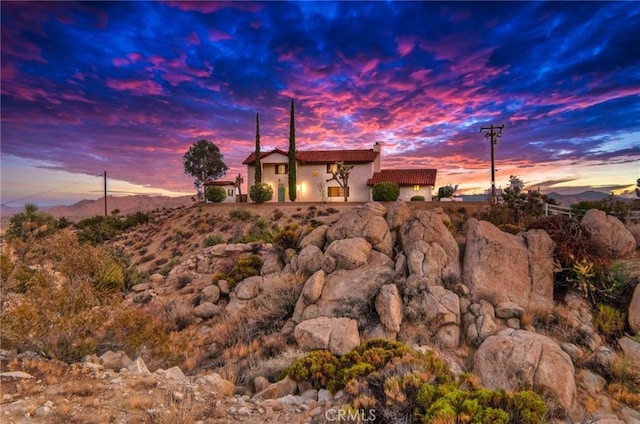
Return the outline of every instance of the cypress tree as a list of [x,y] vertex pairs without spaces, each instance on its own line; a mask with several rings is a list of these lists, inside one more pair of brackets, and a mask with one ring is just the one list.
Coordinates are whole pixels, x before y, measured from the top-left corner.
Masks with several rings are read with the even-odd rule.
[[258,185],[262,183],[262,173],[260,157],[260,143],[259,120],[259,113],[256,113],[256,133],[254,166],[255,168],[255,185]]
[[296,199],[297,195],[296,190],[296,186],[297,182],[296,177],[296,161],[295,154],[296,150],[295,143],[295,135],[294,112],[294,103],[293,98],[291,101],[290,118],[289,150],[288,151],[288,172],[289,194],[289,198],[293,203]]

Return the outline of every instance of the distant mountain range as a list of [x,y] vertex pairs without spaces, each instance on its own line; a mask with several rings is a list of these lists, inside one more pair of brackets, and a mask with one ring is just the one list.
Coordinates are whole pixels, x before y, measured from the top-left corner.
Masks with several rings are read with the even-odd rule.
[[[609,196],[607,193],[593,190],[588,190],[577,194],[565,195],[554,192],[546,194],[549,197],[557,201],[561,206],[569,206],[584,201],[596,201],[601,200]],[[461,195],[464,201],[470,202],[471,201],[485,201],[485,194],[479,194],[477,195]]]

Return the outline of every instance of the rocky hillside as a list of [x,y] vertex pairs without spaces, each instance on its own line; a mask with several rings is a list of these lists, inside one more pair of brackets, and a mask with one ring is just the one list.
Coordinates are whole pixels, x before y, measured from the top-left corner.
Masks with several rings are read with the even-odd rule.
[[[601,253],[615,262],[625,261],[627,272],[621,287],[631,293],[625,303],[623,332],[603,331],[602,320],[590,299],[598,294],[589,288],[591,273],[573,270],[566,282],[583,275],[586,279],[558,288],[558,256],[561,247],[545,229],[531,229],[513,236],[487,222],[468,217],[469,211],[456,204],[451,210],[426,210],[398,202],[384,206],[380,204],[298,207],[286,214],[280,209],[256,207],[250,211],[203,207],[195,215],[185,208],[164,211],[148,224],[113,242],[130,253],[144,280],[131,287],[124,300],[125,307],[163,317],[172,333],[184,336],[177,367],[167,369],[143,348],[130,358],[115,348],[72,365],[34,359],[32,355],[3,351],[3,371],[25,372],[3,376],[3,416],[15,422],[91,422],[91,411],[99,410],[107,422],[327,422],[348,402],[363,402],[363,389],[372,399],[379,395],[368,383],[354,391],[347,386],[332,395],[318,382],[282,378],[283,370],[311,350],[324,349],[339,358],[351,357],[363,341],[375,339],[397,340],[422,352],[436,352],[456,378],[473,373],[479,386],[512,391],[533,390],[542,396],[547,406],[546,422],[639,423],[637,380],[620,380],[621,369],[634,376],[640,366],[640,289],[636,288],[640,273],[634,236],[616,219],[593,210],[584,217],[582,229]],[[413,422],[411,415],[383,420],[379,422]]]

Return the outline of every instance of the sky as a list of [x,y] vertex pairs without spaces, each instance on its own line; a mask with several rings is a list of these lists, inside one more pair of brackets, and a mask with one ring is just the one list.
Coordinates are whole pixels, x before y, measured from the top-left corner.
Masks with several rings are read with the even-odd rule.
[[640,176],[640,2],[205,2],[1,2],[1,203],[8,206],[66,204],[103,195],[103,173],[107,171],[109,194],[194,195],[193,178],[183,172],[182,155],[200,138],[217,144],[229,169],[227,180],[247,171],[241,164],[255,146],[255,114],[260,113],[261,149],[288,148],[290,100],[294,99],[297,149],[369,149],[378,141],[383,145],[382,168],[437,168],[436,187],[457,183],[461,194],[478,194],[490,187],[490,143],[479,129],[485,125],[505,125],[495,149],[496,186],[507,187],[510,174],[520,177],[528,188],[539,188],[544,192],[576,193],[589,189],[630,194]]

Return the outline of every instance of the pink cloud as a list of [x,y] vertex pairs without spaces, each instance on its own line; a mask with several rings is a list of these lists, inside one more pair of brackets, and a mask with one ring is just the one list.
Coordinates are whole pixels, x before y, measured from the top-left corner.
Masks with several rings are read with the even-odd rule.
[[136,52],[132,52],[127,54],[128,59],[132,62],[136,62],[141,60],[143,59],[143,55],[140,53]]
[[186,12],[194,11],[205,14],[213,13],[226,8],[231,8],[242,11],[253,12],[260,11],[264,6],[258,3],[238,1],[218,1],[214,2],[210,1],[203,2],[199,1],[169,1],[165,3]]
[[403,57],[407,55],[412,52],[416,44],[414,37],[410,37],[398,36],[395,40],[398,44],[396,51]]
[[117,80],[109,78],[105,82],[108,87],[120,91],[129,91],[135,94],[142,95],[163,95],[163,90],[161,85],[154,81],[149,80],[143,81],[137,81],[133,80],[127,81]]
[[234,39],[235,38],[231,35],[222,31],[215,29],[210,29],[209,32],[209,40],[214,42]]
[[119,58],[115,58],[111,60],[114,66],[119,68],[120,67],[126,66],[130,63],[129,62],[127,59]]

